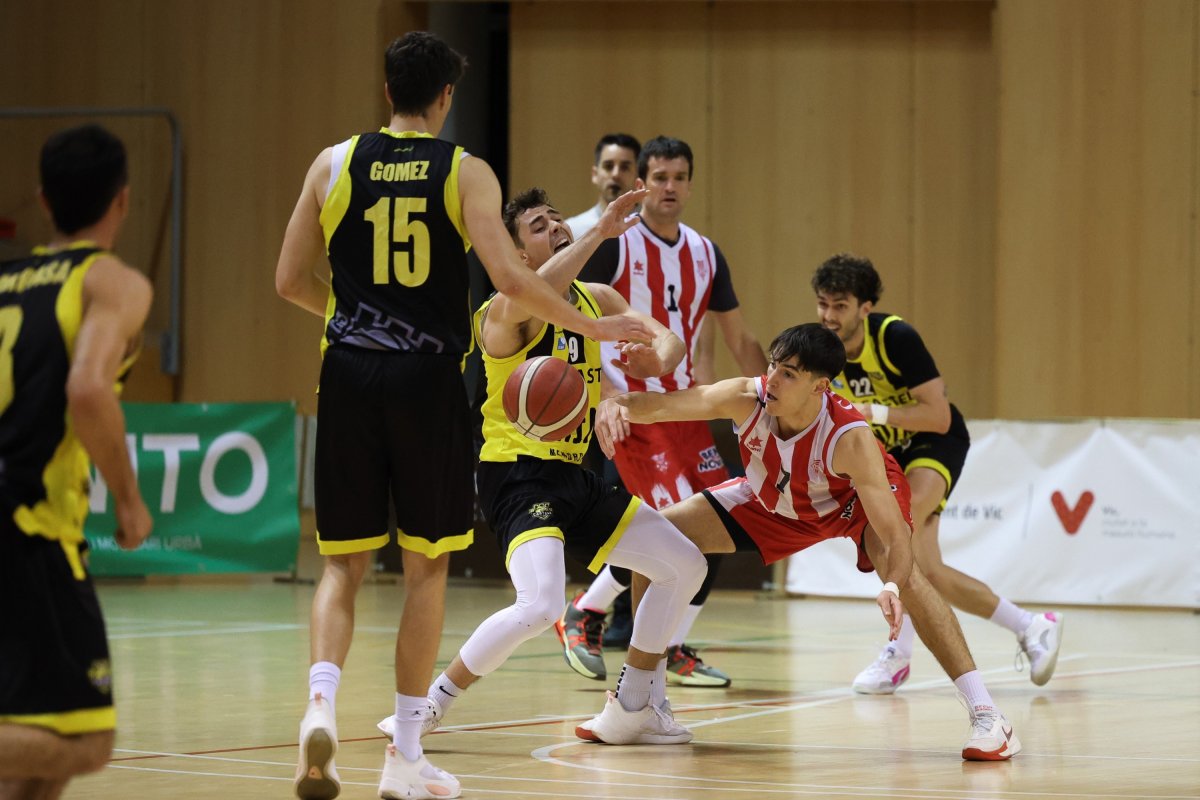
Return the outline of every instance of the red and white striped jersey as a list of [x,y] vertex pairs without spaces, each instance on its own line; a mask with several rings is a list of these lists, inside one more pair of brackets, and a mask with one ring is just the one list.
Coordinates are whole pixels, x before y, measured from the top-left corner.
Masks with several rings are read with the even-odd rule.
[[708,309],[717,270],[717,251],[711,240],[681,223],[679,240],[673,246],[654,235],[641,221],[619,238],[619,260],[611,284],[627,301],[632,309],[652,317],[679,336],[685,345],[686,355],[673,372],[658,378],[640,379],[630,378],[610,364],[617,356],[615,343],[602,343],[603,370],[618,391],[676,391],[693,386],[693,347],[699,326]]
[[765,375],[755,380],[760,404],[738,429],[739,447],[746,473],[746,479],[755,496],[766,510],[791,519],[816,522],[832,514],[843,513],[856,496],[853,481],[833,473],[831,464],[836,444],[845,432],[857,427],[867,427],[867,423],[848,401],[827,390],[822,399],[822,407],[815,419],[805,430],[786,440],[779,436],[778,419],[765,411]]

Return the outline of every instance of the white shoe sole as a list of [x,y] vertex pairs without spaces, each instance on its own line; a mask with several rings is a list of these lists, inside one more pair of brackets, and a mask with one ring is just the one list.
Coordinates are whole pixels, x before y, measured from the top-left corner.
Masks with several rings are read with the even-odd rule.
[[1051,654],[1047,662],[1036,672],[1031,669],[1030,678],[1035,685],[1042,686],[1049,682],[1055,671],[1065,623],[1065,615],[1056,612],[1057,625],[1052,629],[1053,641],[1053,646],[1048,649]]
[[333,759],[337,749],[337,743],[324,728],[317,728],[310,732],[305,741],[301,743],[303,763],[302,772],[297,778],[295,784],[296,796],[302,800],[333,800],[340,792],[340,782],[331,768]]

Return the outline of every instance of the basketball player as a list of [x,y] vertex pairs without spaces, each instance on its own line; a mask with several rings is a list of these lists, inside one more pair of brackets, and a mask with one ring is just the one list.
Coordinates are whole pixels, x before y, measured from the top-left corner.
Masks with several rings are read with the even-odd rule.
[[[876,570],[885,584],[877,599],[893,640],[900,630],[905,605],[921,636],[964,697],[973,726],[961,755],[967,760],[1006,760],[1022,748],[1007,719],[997,710],[972,659],[953,612],[912,561],[909,487],[896,460],[885,452],[856,408],[830,391],[831,380],[845,368],[845,349],[836,335],[815,322],[784,330],[770,345],[770,371],[758,378],[737,378],[673,393],[639,392],[625,394],[602,403],[597,416],[597,434],[606,453],[630,434],[631,425],[672,420],[733,419],[736,423],[746,477],[732,479],[668,508],[663,514],[705,552],[757,551],[766,565],[826,539],[845,535],[859,546],[859,570]],[[576,729],[581,738],[594,739],[595,722]]]
[[[276,272],[277,290],[284,298],[325,319],[315,470],[318,543],[326,565],[312,604],[310,702],[301,726],[296,792],[300,798],[333,798],[341,789],[333,759],[336,749],[335,696],[353,632],[354,600],[374,550],[388,543],[388,502],[391,495],[403,554],[406,600],[396,644],[395,666],[397,727],[394,744],[387,749],[380,789],[382,797],[457,796],[459,783],[427,762],[419,745],[420,718],[440,639],[449,552],[465,548],[472,542],[473,462],[469,418],[460,364],[471,342],[466,249],[473,245],[496,288],[544,318],[599,339],[649,340],[647,326],[626,316],[600,321],[585,316],[521,264],[500,219],[501,194],[489,165],[437,136],[450,112],[454,86],[464,72],[465,59],[431,34],[416,31],[394,40],[385,53],[386,95],[393,109],[389,126],[377,132],[358,135],[321,152],[310,168],[286,232]],[[324,251],[329,255],[333,278],[329,284],[312,270]]]
[[[603,243],[584,269],[584,280],[611,284],[633,308],[670,326],[687,344],[688,356],[671,374],[646,380],[628,377],[611,367],[611,347],[605,345],[605,378],[614,393],[644,390],[670,392],[696,385],[702,365],[697,359],[698,330],[715,319],[743,375],[760,375],[767,366],[761,347],[743,319],[724,256],[714,243],[680,221],[692,189],[693,155],[686,141],[660,136],[646,143],[638,158],[638,174],[649,190],[637,225],[618,239]],[[705,421],[636,426],[630,436],[619,444],[614,459],[623,484],[632,493],[661,509],[729,476]],[[586,677],[602,679],[606,676],[599,636],[605,610],[630,583],[628,571],[605,569],[584,593],[569,602],[557,627],[568,665]],[[673,633],[668,661],[669,680],[682,685],[728,687],[731,679],[720,670],[705,664],[684,641],[711,588],[720,561],[712,558],[704,585],[692,601],[679,629]]]
[[[916,524],[913,546],[915,560],[928,580],[951,605],[994,622],[1016,633],[1021,651],[1029,659],[1031,680],[1037,685],[1048,683],[1056,666],[1064,615],[1053,613],[1034,614],[993,593],[987,585],[943,563],[938,540],[940,515],[964,465],[970,438],[961,412],[948,401],[945,383],[916,329],[899,317],[872,311],[882,292],[882,283],[870,259],[840,253],[823,262],[812,278],[820,322],[840,337],[847,351],[847,368],[832,382],[833,391],[852,402],[905,473],[912,490],[913,518]],[[864,694],[891,694],[908,679],[915,629],[906,615],[898,638],[885,646],[877,659],[854,679],[853,689]]]
[[[635,620],[630,649],[605,720],[596,735],[612,743],[685,743],[692,733],[674,721],[665,694],[665,648],[691,597],[702,582],[706,565],[702,554],[649,505],[581,466],[591,438],[595,409],[600,397],[601,349],[597,341],[568,328],[547,323],[497,294],[475,313],[475,327],[485,366],[487,398],[483,406],[483,445],[477,475],[481,508],[498,538],[517,594],[515,602],[482,622],[446,670],[430,687],[427,731],[435,729],[458,696],[476,681],[500,667],[519,645],[548,629],[558,616],[565,587],[564,552],[597,571],[606,561],[639,571],[651,581]],[[615,355],[621,372],[639,380],[671,372],[684,357],[683,342],[662,324],[633,310],[611,286],[574,280],[601,238],[619,235],[637,220],[630,213],[645,190],[629,192],[610,204],[597,225],[572,246],[572,232],[541,189],[530,189],[506,205],[504,219],[524,261],[587,315],[595,317],[621,315],[643,320],[655,333],[652,345],[623,345]],[[501,398],[507,378],[527,359],[543,355],[564,359],[580,371],[587,387],[590,413],[576,432],[562,441],[541,442],[525,437],[506,419]],[[554,252],[565,252],[570,259],[549,261]]]
[[153,293],[147,279],[110,253],[129,209],[126,154],[122,142],[100,126],[87,125],[58,132],[45,141],[40,157],[40,199],[54,223],[54,239],[29,257],[0,264],[0,605],[9,610],[0,633],[0,798],[58,798],[72,777],[103,768],[111,756],[115,723],[111,673],[105,627],[86,561],[83,525],[88,509],[89,461],[94,462],[114,497],[117,545],[133,550],[148,537],[153,522],[138,489],[127,448],[124,417],[117,395],[135,357]]
[[566,223],[576,238],[580,238],[596,224],[608,205],[620,195],[631,190],[637,179],[637,162],[641,147],[637,139],[627,133],[611,133],[601,137],[595,148],[593,165],[591,169],[591,181],[599,191],[597,202],[587,210],[568,219]]

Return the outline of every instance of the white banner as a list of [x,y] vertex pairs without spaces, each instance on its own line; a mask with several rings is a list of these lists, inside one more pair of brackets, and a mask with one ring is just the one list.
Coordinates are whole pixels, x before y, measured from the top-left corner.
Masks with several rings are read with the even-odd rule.
[[[1075,423],[969,422],[972,444],[960,482],[951,495],[939,528],[944,562],[988,584],[997,594],[1025,603],[1200,607],[1200,421],[1089,420]],[[853,543],[843,539],[823,543],[789,558],[787,591],[795,593],[873,598],[878,592],[879,578],[855,570]]]

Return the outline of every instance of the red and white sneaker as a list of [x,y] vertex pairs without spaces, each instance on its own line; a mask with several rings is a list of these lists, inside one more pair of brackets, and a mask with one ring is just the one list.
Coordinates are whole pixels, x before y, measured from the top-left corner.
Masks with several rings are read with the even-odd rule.
[[1007,760],[1021,751],[1021,744],[1015,733],[1011,724],[997,709],[989,706],[977,706],[970,710],[971,718],[971,729],[969,737],[962,750],[962,759],[970,761],[994,761]]
[[333,760],[338,748],[336,725],[332,711],[319,692],[309,703],[300,726],[299,747],[299,759],[294,786],[296,796],[302,800],[331,800],[340,794],[340,780]]
[[856,676],[852,685],[854,691],[861,694],[892,694],[909,678],[911,657],[901,655],[894,646],[888,645],[881,652],[875,661]]
[[401,754],[394,745],[388,744],[385,753],[385,763],[379,788],[379,797],[388,800],[440,800],[461,797],[460,782],[448,773],[432,765],[423,753],[416,761],[410,761]]
[[613,692],[608,691],[605,706],[600,714],[576,727],[576,735],[581,739],[614,745],[637,744],[682,744],[692,741],[693,733],[675,721],[668,702],[659,707],[648,705],[639,711],[629,712],[623,708]]

